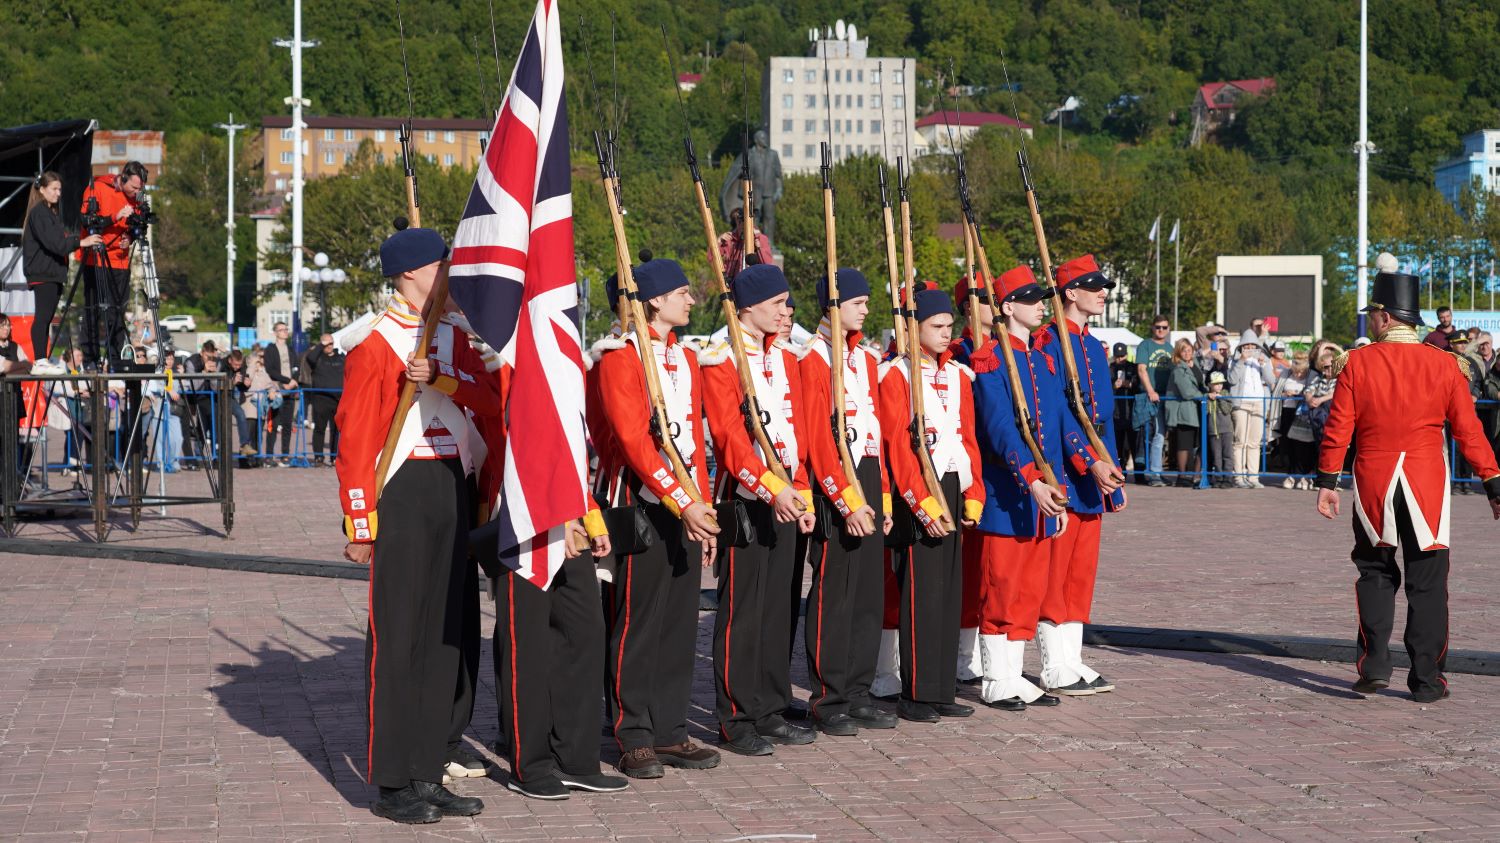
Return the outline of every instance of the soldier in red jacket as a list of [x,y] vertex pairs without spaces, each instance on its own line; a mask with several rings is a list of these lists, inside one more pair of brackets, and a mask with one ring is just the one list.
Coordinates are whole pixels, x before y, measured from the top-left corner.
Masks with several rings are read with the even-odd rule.
[[[869,689],[874,677],[884,603],[883,538],[890,528],[890,496],[882,467],[881,434],[878,412],[879,359],[860,343],[870,297],[869,281],[856,269],[837,269],[842,342],[833,340],[830,319],[825,316],[800,363],[804,398],[811,421],[809,434],[814,485],[834,511],[835,536],[812,539],[809,560],[813,567],[804,628],[811,695],[808,715],[817,729],[833,736],[853,736],[861,728],[886,729],[896,727],[896,716],[873,705]],[[843,370],[845,428],[857,483],[848,483],[830,420],[834,411],[831,377],[834,360]],[[826,277],[819,277],[817,287],[821,308],[829,309]]]
[[644,553],[620,556],[613,583],[604,596],[612,619],[606,656],[606,681],[614,736],[622,752],[619,769],[632,778],[661,778],[664,766],[703,770],[719,765],[720,753],[689,740],[687,718],[693,677],[701,570],[714,560],[718,529],[712,512],[703,423],[703,385],[696,352],[679,341],[674,331],[687,325],[694,301],[686,274],[675,260],[656,258],[633,269],[652,338],[653,358],[670,427],[660,435],[670,437],[696,485],[697,502],[676,482],[668,456],[652,435],[652,407],[634,331],[602,355],[597,368],[603,415],[612,432],[616,458],[624,473],[622,488],[613,504],[640,506],[653,527],[657,539]]
[[[789,648],[789,602],[797,531],[809,533],[815,524],[808,475],[808,430],[797,358],[778,341],[790,288],[781,270],[772,264],[755,264],[736,275],[732,287],[755,391],[774,453],[766,455],[748,435],[740,408],[744,399],[734,357],[725,346],[700,356],[704,385],[704,405],[715,446],[720,483],[717,500],[740,500],[754,526],[755,538],[742,548],[730,544],[720,552],[713,657],[721,746],[742,755],[770,755],[774,744],[795,745],[813,742],[814,731],[786,720],[783,713],[790,701]],[[767,466],[770,460],[777,460],[793,482],[782,482]]]
[[[458,673],[470,505],[466,475],[476,470],[467,411],[484,418],[501,413],[497,384],[462,331],[445,321],[438,324],[425,359],[414,359],[425,307],[434,281],[449,251],[438,233],[429,229],[407,229],[390,236],[381,247],[382,271],[397,290],[383,314],[347,356],[345,389],[335,419],[343,434],[336,464],[347,539],[345,557],[371,566],[367,647],[368,777],[382,794],[371,810],[377,815],[402,823],[432,822],[445,815],[472,816],[484,808],[479,799],[456,796],[441,786]],[[376,477],[377,464],[393,422],[401,431],[382,491]],[[405,418],[393,420],[404,382],[416,381],[417,394]]]
[[899,655],[901,682],[898,716],[913,722],[936,722],[942,717],[968,717],[974,708],[955,702],[963,576],[959,526],[974,527],[982,513],[986,496],[975,429],[972,370],[952,359],[951,342],[953,321],[951,300],[945,291],[927,287],[913,296],[920,330],[909,347],[909,358],[920,361],[916,375],[924,392],[925,430],[916,446],[927,449],[939,488],[928,487],[911,436],[910,365],[906,357],[884,365],[880,381],[881,427],[894,494],[918,522],[914,543],[895,552],[895,563],[899,594]]
[[1395,559],[1398,547],[1403,557],[1408,612],[1404,640],[1411,664],[1407,681],[1415,702],[1428,703],[1449,696],[1444,670],[1448,633],[1447,581],[1449,569],[1449,470],[1444,438],[1444,424],[1482,482],[1495,518],[1500,519],[1500,468],[1477,420],[1462,359],[1420,341],[1415,328],[1423,324],[1419,311],[1420,278],[1397,272],[1394,257],[1382,253],[1370,298],[1368,327],[1376,342],[1346,353],[1336,365],[1337,384],[1323,438],[1317,480],[1319,513],[1331,519],[1339,514],[1338,478],[1352,437],[1358,439],[1354,464],[1354,549],[1351,556],[1359,572],[1356,588],[1359,619],[1357,692],[1367,694],[1388,687],[1392,669],[1389,646],[1394,617],[1394,595],[1403,575]]

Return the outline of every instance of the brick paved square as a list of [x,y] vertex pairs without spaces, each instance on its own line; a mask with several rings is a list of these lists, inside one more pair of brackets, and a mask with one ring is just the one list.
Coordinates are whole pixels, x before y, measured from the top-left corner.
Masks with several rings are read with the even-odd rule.
[[[981,708],[974,718],[781,748],[768,760],[727,755],[716,771],[675,771],[618,795],[580,795],[556,805],[523,800],[489,780],[463,780],[454,789],[487,799],[482,816],[416,829],[393,826],[368,814],[373,792],[363,783],[363,639],[366,585],[362,582],[77,556],[0,553],[0,838],[30,841],[433,840],[489,841],[575,839],[724,841],[754,835],[817,835],[818,840],[1082,841],[1269,840],[1498,840],[1500,829],[1500,677],[1452,675],[1454,699],[1423,708],[1393,690],[1360,701],[1346,690],[1355,673],[1349,664],[1163,650],[1091,647],[1087,657],[1120,685],[1118,691],[1016,716]],[[1348,524],[1317,519],[1309,492],[1133,489],[1131,507],[1107,522],[1095,621],[1106,624],[1347,638],[1354,632]],[[217,512],[203,506],[148,520],[133,534],[118,526],[110,545],[334,562],[339,549],[330,471],[263,471],[237,476],[239,512],[231,539],[217,535]],[[1452,647],[1493,650],[1500,621],[1493,530],[1475,498],[1455,499]],[[707,655],[700,657],[691,714],[695,739],[713,739],[712,688]],[[481,751],[497,732],[493,681],[485,675],[471,737]],[[26,523],[20,538],[77,540],[76,523]],[[706,655],[713,615],[702,614],[699,652]],[[600,738],[605,759],[617,757],[611,741]],[[806,682],[799,655],[793,682]]]

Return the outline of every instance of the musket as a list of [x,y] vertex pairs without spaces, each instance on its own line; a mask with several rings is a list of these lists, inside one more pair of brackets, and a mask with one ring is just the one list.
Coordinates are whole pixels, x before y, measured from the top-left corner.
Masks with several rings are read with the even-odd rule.
[[825,225],[825,250],[828,304],[827,314],[830,322],[829,352],[832,398],[831,427],[846,485],[863,493],[863,488],[857,477],[849,445],[847,418],[847,399],[844,381],[844,370],[848,354],[847,341],[842,327],[841,306],[837,280],[838,268],[835,205],[835,194],[832,181],[832,120],[829,90],[828,55],[824,52],[825,106],[828,110],[829,124],[829,139],[821,145],[821,172]]
[[832,392],[831,426],[846,484],[863,494],[863,488],[857,477],[849,447],[846,407],[847,401],[843,375],[848,353],[847,340],[842,328],[840,300],[837,279],[836,223],[834,205],[834,192],[831,179],[832,165],[830,145],[825,141],[821,146],[822,159],[821,170],[826,242],[825,250],[828,304],[827,314],[830,322],[829,357]]
[[[651,433],[667,457],[675,478],[693,503],[702,503],[703,499],[681,456],[673,437],[674,424],[670,420],[661,388],[651,333],[630,264],[630,253],[618,196],[618,176],[609,152],[610,146],[599,131],[594,131],[593,136],[614,237],[620,296],[623,309],[628,309],[640,357],[652,415]],[[711,507],[708,515],[714,516]]]
[[[1004,318],[986,255],[981,243],[976,218],[969,195],[965,162],[961,153],[954,148],[960,204],[964,218],[966,245],[980,255],[980,272],[991,307],[994,335],[1000,345],[994,350],[1005,366],[1011,394],[1016,423],[1034,463],[1043,476],[1043,480],[1054,489],[1055,495],[1064,500],[1066,495],[1052,467],[1039,447],[1036,424],[1028,406],[1018,366],[1010,346],[1010,333],[1004,322]],[[978,302],[976,284],[970,283],[970,317],[973,324]],[[982,345],[984,338],[982,328],[972,333],[976,353]],[[948,129],[951,147],[953,140],[950,122]]]
[[770,418],[760,406],[744,344],[744,338],[726,277],[713,217],[706,199],[706,194],[691,134],[691,126],[680,88],[675,85],[677,74],[671,48],[664,24],[661,28],[684,125],[684,145],[687,162],[694,186],[695,198],[708,249],[710,270],[716,285],[743,397],[740,408],[747,431],[760,449],[770,470],[782,482],[790,485],[792,479],[781,462],[765,428]]
[[[401,127],[400,140],[402,149],[408,207],[408,220],[411,227],[420,227],[420,208],[411,140],[411,132],[414,110],[411,88],[411,79],[406,57],[403,23],[398,0],[397,7],[403,62],[408,98],[408,118]],[[445,311],[448,297],[448,277],[449,263],[445,260],[440,266],[428,296],[421,330],[418,335],[413,360],[425,360],[440,320]],[[406,417],[416,397],[416,382],[408,379],[403,382],[398,402],[375,472],[375,497],[377,502],[384,487]]]
[[905,355],[908,347],[907,326],[904,318],[900,299],[901,289],[897,259],[896,234],[893,219],[893,213],[888,190],[886,169],[883,163],[879,166],[879,186],[884,228],[888,273],[888,284],[890,299],[893,332],[897,354]]
[[[752,207],[753,192],[749,158],[751,145],[749,126],[748,101],[748,84],[746,60],[742,54],[742,106],[744,111],[742,133],[741,175],[743,204],[742,213],[742,230],[741,271],[749,264],[749,255],[753,252],[758,253]],[[711,245],[711,249],[717,249],[716,245]]]
[[[882,144],[885,155],[879,167],[879,188],[885,238],[888,272],[888,282],[892,319],[892,326],[897,355],[905,355],[907,347],[906,326],[900,301],[901,291],[897,258],[896,235],[890,198],[885,163],[890,157],[882,118]],[[883,62],[876,65],[881,81],[882,102],[884,102],[884,79]]]
[[[1063,295],[1055,289],[1052,263],[1027,156],[1024,133],[1022,133],[1017,161],[1033,230],[1037,241],[1042,272],[1041,286],[1058,296],[1053,308],[1053,325],[1058,338],[1065,371],[1065,389],[1070,409],[1082,428],[1098,461],[1103,461],[1113,474],[1121,474],[1098,434],[1092,414],[1085,405],[1077,365],[1065,316]],[[1001,52],[1002,66],[1010,96],[1014,118],[1020,119],[1002,48]]]
[[924,385],[922,372],[924,353],[921,343],[914,297],[916,280],[911,232],[909,183],[909,173],[904,170],[902,157],[897,157],[897,172],[904,271],[904,311],[908,341],[907,351],[909,391],[912,419],[908,429],[912,448],[918,460],[922,478],[929,492],[938,503],[949,527],[955,525],[947,500],[942,493],[935,467],[925,441],[926,423],[924,401]]

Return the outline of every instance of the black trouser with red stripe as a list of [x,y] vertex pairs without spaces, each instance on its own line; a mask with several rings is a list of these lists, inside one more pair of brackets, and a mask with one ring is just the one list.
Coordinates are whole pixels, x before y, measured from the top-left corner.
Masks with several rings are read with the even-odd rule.
[[477,685],[482,635],[478,588],[478,567],[475,562],[466,558],[461,598],[460,640],[460,668],[457,673],[447,746],[450,750],[458,748],[472,719]]
[[514,778],[528,783],[562,772],[581,776],[599,773],[599,726],[603,706],[597,683],[604,670],[604,625],[593,557],[587,554],[566,561],[546,592],[515,571],[507,571],[498,582],[493,650],[501,734]]
[[[959,628],[963,591],[960,529],[941,539],[930,538],[918,523],[916,527],[918,539],[913,545],[896,554],[896,575],[900,585],[899,628],[899,648],[902,697],[931,704],[954,702]],[[962,511],[963,499],[959,494],[957,473],[949,471],[940,481],[944,496],[956,521]]]
[[379,500],[379,521],[370,573],[366,689],[369,711],[368,780],[382,787],[404,787],[412,780],[440,782],[453,712],[455,681],[460,668],[463,568],[468,564],[466,534],[468,498],[463,467],[458,459],[405,461],[387,483]]
[[[1444,673],[1448,633],[1448,597],[1449,549],[1422,550],[1412,527],[1413,514],[1408,511],[1403,488],[1399,485],[1392,491],[1401,552],[1405,569],[1405,592],[1408,606],[1404,643],[1411,663],[1407,684],[1412,691],[1447,688]],[[1355,512],[1354,519],[1355,544],[1351,557],[1360,574],[1355,586],[1359,621],[1357,669],[1362,678],[1389,679],[1392,673],[1389,639],[1393,629],[1396,590],[1402,585],[1402,571],[1396,562],[1397,548],[1373,546]]]
[[687,541],[681,520],[660,503],[642,505],[659,539],[644,553],[620,558],[606,598],[613,621],[608,640],[606,690],[614,735],[622,751],[645,747],[678,745],[687,740],[687,713],[690,703],[697,634],[701,548],[698,543]]
[[777,523],[771,505],[758,501],[744,502],[758,535],[748,547],[721,550],[718,565],[718,609],[715,619],[713,666],[716,692],[716,710],[722,737],[739,741],[784,722],[782,713],[790,698],[789,643],[789,600],[797,531],[796,523]]
[[[863,538],[850,535],[843,528],[842,519],[835,519],[839,533],[831,540],[814,542],[811,560],[813,572],[804,629],[811,693],[809,715],[820,720],[847,713],[852,706],[870,705],[869,688],[874,676],[880,637],[884,598],[882,517],[877,508],[874,534]],[[855,471],[865,500],[874,504],[880,502],[880,459],[866,456]]]

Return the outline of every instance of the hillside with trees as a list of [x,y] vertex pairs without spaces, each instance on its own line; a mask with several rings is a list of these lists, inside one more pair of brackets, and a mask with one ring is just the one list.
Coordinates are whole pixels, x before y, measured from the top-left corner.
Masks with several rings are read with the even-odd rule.
[[[737,148],[743,111],[759,120],[760,70],[769,56],[805,54],[808,29],[842,19],[858,24],[874,55],[914,55],[918,114],[933,110],[942,84],[966,86],[960,108],[1010,113],[1012,85],[1020,118],[1038,128],[1030,146],[1054,252],[1060,259],[1089,251],[1108,261],[1134,294],[1133,322],[1149,318],[1154,284],[1145,235],[1156,215],[1183,220],[1183,323],[1211,317],[1213,258],[1226,252],[1324,254],[1327,334],[1347,340],[1351,334],[1359,4],[1338,0],[1052,0],[776,0],[772,1],[564,0],[580,273],[593,280],[598,313],[612,254],[589,133],[618,114],[624,145],[620,159],[632,245],[678,257],[706,284],[705,256],[681,151],[682,126],[668,60],[705,77],[685,100],[709,185],[716,185]],[[290,76],[288,53],[271,42],[291,35],[291,3],[259,0],[119,0],[110,4],[13,4],[0,23],[0,126],[92,116],[105,128],[166,129],[169,173],[161,186],[163,265],[169,295],[222,302],[224,139],[210,128],[232,111],[251,120],[284,111]],[[1372,241],[1414,256],[1487,260],[1500,238],[1500,212],[1454,213],[1432,189],[1432,165],[1457,153],[1461,134],[1500,123],[1500,7],[1484,0],[1395,0],[1371,6]],[[490,4],[473,0],[413,0],[402,4],[417,115],[479,117],[492,113],[532,12],[530,3],[498,3],[494,9],[500,68],[491,50]],[[322,43],[305,54],[305,90],[315,113],[401,115],[407,110],[395,0],[306,1],[304,34]],[[402,203],[395,167],[361,159],[346,175],[308,185],[308,233],[360,281],[339,292],[342,307],[357,309],[375,281],[368,258]],[[1036,257],[1013,164],[1017,135],[987,128],[968,149],[974,195],[995,264]],[[878,223],[875,159],[838,167],[841,256],[884,278]],[[925,162],[914,183],[921,274],[951,284],[957,244],[937,238],[938,223],[958,218],[953,178],[946,160]],[[795,285],[809,289],[821,259],[821,206],[815,177],[788,178],[780,243]],[[1192,96],[1203,82],[1275,77],[1275,94],[1242,108],[1235,125],[1210,145],[1188,148]],[[425,217],[451,233],[472,174],[423,168]],[[1042,118],[1070,95],[1082,101],[1061,132]],[[246,143],[244,185],[259,184]]]

